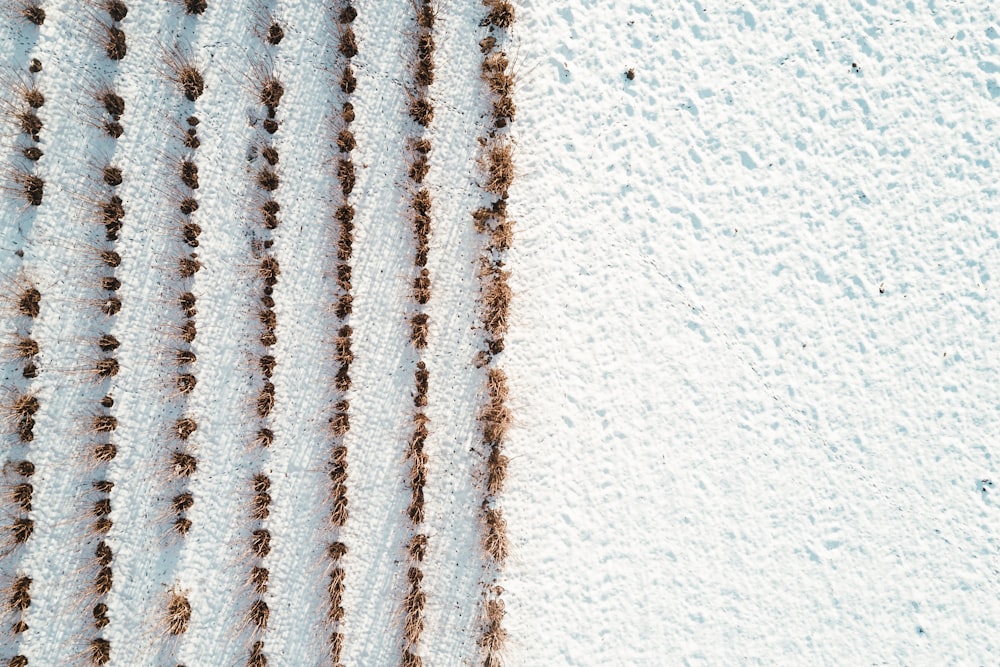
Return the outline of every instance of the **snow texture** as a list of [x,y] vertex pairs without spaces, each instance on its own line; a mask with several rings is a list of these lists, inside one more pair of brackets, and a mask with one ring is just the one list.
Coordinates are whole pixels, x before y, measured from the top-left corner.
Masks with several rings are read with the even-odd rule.
[[[511,386],[510,480],[502,498],[514,553],[503,575],[509,665],[997,664],[1000,608],[994,449],[997,421],[996,306],[990,272],[999,257],[991,163],[997,157],[1000,27],[992,10],[955,2],[525,2],[515,25],[517,178],[511,191],[513,320],[503,361]],[[264,468],[272,479],[270,625],[264,636],[271,665],[324,665],[324,547],[333,534],[325,520],[332,375],[335,178],[336,25],[315,2],[279,0],[274,11],[287,27],[273,64],[287,91],[278,112],[282,216],[273,251],[279,261],[275,444],[263,455],[252,448],[255,314],[250,149],[261,117],[249,71],[262,49],[254,31],[255,0],[215,1],[195,20],[173,2],[135,0],[124,23],[130,54],[113,68],[92,37],[99,11],[86,2],[50,1],[40,29],[4,17],[0,25],[0,66],[7,81],[41,58],[45,202],[34,211],[8,192],[0,206],[0,270],[8,286],[24,271],[43,291],[42,315],[31,324],[41,347],[40,375],[30,385],[42,402],[29,455],[36,465],[32,540],[0,562],[1,586],[21,571],[34,577],[28,630],[18,642],[0,632],[0,660],[20,651],[35,665],[77,664],[93,631],[86,593],[94,538],[86,534],[88,421],[106,390],[116,398],[118,458],[111,464],[115,585],[108,601],[113,665],[244,665],[249,477]],[[409,2],[358,1],[355,252],[349,498],[344,664],[398,665],[407,526],[404,450],[411,422],[414,356],[406,337],[412,240],[408,216],[405,139],[415,130],[405,111],[413,19]],[[425,665],[476,665],[483,566],[478,521],[482,482],[475,411],[480,401],[477,258],[482,245],[468,214],[481,203],[477,157],[487,111],[479,80],[480,3],[439,0],[430,186],[434,196],[429,405]],[[183,543],[168,539],[170,425],[179,415],[169,360],[177,324],[175,155],[184,117],[201,118],[198,300],[197,383],[187,411],[199,421],[192,530]],[[122,167],[126,217],[119,242],[122,312],[107,321],[98,312],[91,185],[105,159]],[[119,142],[103,139],[86,89],[111,78],[128,104]],[[161,54],[178,42],[206,71],[205,95],[188,104],[166,74]],[[98,355],[92,340],[108,328],[121,339],[121,373],[105,388],[82,371]],[[165,594],[173,585],[190,593],[192,626],[180,642],[163,636]],[[5,116],[0,138],[4,171],[17,164],[14,122]],[[3,403],[28,384],[5,357]],[[4,336],[21,325],[3,288],[0,322]]]

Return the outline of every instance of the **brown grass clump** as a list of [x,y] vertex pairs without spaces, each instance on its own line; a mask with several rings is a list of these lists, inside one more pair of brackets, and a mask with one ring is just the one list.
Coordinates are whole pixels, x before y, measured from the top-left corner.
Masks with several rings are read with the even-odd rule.
[[416,8],[417,15],[416,18],[418,26],[426,30],[431,30],[433,29],[436,17],[436,11],[432,4],[429,0],[423,0],[422,4]]
[[95,560],[98,566],[103,567],[109,566],[111,563],[113,558],[113,554],[109,546],[102,540],[97,545],[95,549]]
[[185,11],[188,15],[202,15],[206,10],[208,5],[207,0],[176,0],[183,3]]
[[45,154],[38,147],[34,146],[29,146],[27,147],[21,147],[22,156],[29,160],[34,161],[38,161]]
[[110,620],[107,616],[108,608],[107,604],[102,602],[95,605],[92,611],[92,614],[94,618],[94,624],[97,629],[101,629],[107,626],[110,622]]
[[108,516],[111,512],[111,503],[109,498],[104,498],[96,501],[94,505],[90,511],[90,515],[96,517]]
[[191,222],[185,222],[181,227],[183,241],[190,247],[198,247],[199,243],[198,238],[202,232],[201,228],[198,224]]
[[339,296],[335,308],[334,313],[338,319],[343,319],[349,316],[353,310],[353,296],[347,292]]
[[353,70],[350,65],[345,65],[342,75],[340,83],[341,90],[346,94],[353,94],[357,85],[357,80]]
[[253,567],[248,578],[248,582],[257,594],[262,595],[266,593],[268,589],[269,574],[269,570],[263,567]]
[[346,545],[343,543],[338,541],[330,544],[327,549],[327,554],[330,559],[336,562],[345,556],[348,550]]
[[174,358],[176,364],[180,366],[183,365],[187,365],[195,363],[197,359],[196,353],[190,350],[185,350],[179,349],[175,351]]
[[107,463],[113,460],[117,454],[117,446],[111,443],[104,443],[96,445],[92,452],[92,456],[95,461],[99,463]]
[[271,429],[263,428],[258,431],[254,444],[261,447],[268,448],[273,444],[274,438],[274,434]]
[[33,488],[32,484],[24,482],[13,486],[7,496],[10,501],[19,506],[24,512],[30,512],[32,508],[31,502],[33,493]]
[[425,128],[429,126],[433,120],[434,116],[434,108],[432,103],[428,98],[420,96],[412,99],[410,103],[409,112],[412,119],[420,125]]
[[426,347],[427,343],[429,328],[429,318],[427,314],[423,313],[415,314],[411,319],[411,341],[418,350]]
[[357,17],[357,10],[353,6],[347,5],[340,13],[338,19],[340,23],[345,24],[349,24],[353,22]]
[[181,477],[189,477],[197,471],[197,461],[194,456],[185,453],[180,451],[174,451],[171,455],[171,469],[174,475]]
[[344,392],[350,389],[352,382],[349,373],[349,364],[342,364],[334,378],[334,385],[338,391]]
[[247,621],[260,631],[266,629],[269,618],[269,608],[265,601],[261,599],[257,599],[252,603],[248,612]]
[[191,253],[188,257],[181,257],[178,261],[178,273],[180,277],[185,278],[193,277],[196,272],[199,271],[202,265],[200,261],[198,261],[195,254]]
[[41,205],[44,193],[44,179],[33,174],[19,174],[14,177],[16,183],[21,186],[24,198],[29,205],[33,206],[37,206]]
[[510,143],[503,141],[496,141],[487,149],[486,158],[487,181],[483,186],[488,192],[505,198],[514,178],[513,159],[513,149]]
[[333,508],[331,512],[330,518],[332,525],[339,527],[343,527],[348,519],[348,501],[345,487],[341,486],[335,490],[333,501]]
[[348,129],[344,129],[339,132],[336,143],[340,151],[345,153],[350,152],[356,147],[356,141],[352,132]]
[[101,433],[108,433],[117,429],[118,423],[117,418],[111,415],[98,415],[93,417],[91,425],[94,432]]
[[271,502],[271,495],[263,491],[257,493],[253,496],[251,518],[258,520],[263,520],[268,518],[269,514],[269,506]]
[[258,363],[262,373],[266,378],[270,378],[272,376],[276,363],[275,357],[271,355],[265,355],[260,357]]
[[22,336],[18,336],[12,347],[16,355],[20,358],[30,358],[39,354],[40,350],[39,344],[33,338]]
[[108,291],[115,291],[121,288],[121,281],[117,278],[113,276],[105,276],[100,279],[101,288]]
[[269,109],[269,113],[273,113],[277,108],[284,93],[284,88],[280,81],[274,76],[265,65],[258,65],[255,71],[255,75],[259,88],[258,93],[260,102]]
[[88,653],[91,664],[99,667],[107,664],[110,660],[110,653],[111,649],[109,640],[101,638],[95,638],[89,643]]
[[346,400],[340,400],[334,404],[335,415],[330,420],[330,428],[334,436],[340,437],[346,434],[350,428],[349,415],[349,402]]
[[497,401],[490,403],[482,408],[479,415],[479,419],[482,425],[484,439],[487,443],[496,444],[502,442],[510,426],[512,419],[511,411],[501,402]]
[[[267,667],[268,662],[265,654],[263,653],[264,645],[262,641],[257,641],[252,644],[247,663],[247,667]],[[248,617],[248,623],[250,620]]]
[[490,10],[480,24],[483,28],[491,25],[505,30],[509,29],[514,23],[515,19],[515,12],[512,3],[508,0],[483,0],[483,4]]
[[501,564],[506,560],[509,554],[509,545],[506,533],[506,523],[501,510],[492,508],[486,510],[484,518],[486,532],[483,538],[483,546],[485,551],[496,563]]
[[411,180],[419,184],[421,183],[426,176],[429,170],[429,160],[425,154],[418,154],[414,159],[410,166],[408,174]]
[[178,46],[162,55],[169,70],[169,78],[178,85],[187,100],[194,102],[203,94],[205,87],[204,77],[190,57],[181,51]]
[[122,30],[115,26],[105,26],[104,44],[105,52],[108,58],[114,61],[121,61],[127,54],[127,47],[125,34]]
[[507,474],[507,470],[509,461],[508,457],[500,453],[499,449],[494,447],[489,456],[487,466],[487,492],[493,495],[499,494],[502,490]]
[[431,283],[428,269],[423,268],[418,277],[414,279],[413,289],[414,299],[420,304],[427,304],[430,298],[431,292]]
[[285,34],[281,25],[277,21],[272,21],[270,25],[268,26],[265,37],[266,42],[271,45],[278,45],[283,39]]
[[16,611],[25,611],[31,604],[30,588],[32,583],[31,577],[26,576],[22,576],[15,579],[10,586],[11,595],[7,603],[7,608]]
[[270,552],[270,532],[264,528],[253,531],[251,539],[251,549],[253,554],[259,558],[265,558]]
[[180,164],[180,176],[183,183],[188,187],[192,189],[198,189],[200,185],[199,180],[199,171],[196,164],[187,160],[183,160]]
[[422,659],[420,656],[413,653],[408,649],[403,651],[401,663],[401,667],[423,667]]
[[121,0],[105,0],[99,4],[106,11],[107,11],[112,21],[119,22],[125,19],[128,13],[128,6]]
[[185,517],[178,517],[172,525],[173,531],[182,537],[185,537],[189,532],[193,522]]
[[337,177],[340,182],[344,196],[349,195],[353,190],[355,183],[355,168],[353,162],[348,159],[340,159],[338,163],[337,172]]
[[280,179],[276,172],[268,168],[264,168],[257,173],[257,185],[262,189],[269,192],[276,190],[280,185]]
[[12,464],[18,475],[29,478],[35,474],[35,467],[33,463],[27,460],[23,460]]
[[96,594],[101,595],[105,595],[110,591],[113,586],[113,574],[112,569],[108,566],[101,568],[95,578],[93,584],[93,589]]
[[188,439],[198,428],[197,422],[191,418],[187,417],[176,420],[174,427],[174,431],[177,437],[182,440]]
[[486,331],[494,338],[500,338],[507,332],[510,303],[513,295],[508,283],[510,272],[484,262],[480,275],[483,279],[481,299],[484,307],[483,320]]
[[275,401],[275,388],[272,382],[265,382],[264,386],[259,394],[257,401],[257,412],[259,417],[263,418],[268,416],[273,408]]
[[120,365],[116,358],[110,357],[97,359],[93,371],[96,376],[101,379],[105,379],[113,377],[117,375],[120,369]]
[[42,121],[33,110],[17,112],[14,116],[17,121],[21,133],[29,135],[33,141],[38,142],[40,139],[40,133],[44,125]]
[[428,539],[426,535],[422,534],[417,534],[412,537],[408,547],[408,551],[410,558],[418,562],[422,562],[426,554]]
[[341,34],[339,42],[338,50],[345,58],[352,58],[357,55],[358,51],[357,43],[353,28],[347,27]]
[[[338,336],[334,341],[335,347],[335,359],[338,363],[345,364],[350,364],[354,358],[351,348],[351,341],[349,327],[345,327],[341,329],[342,335]],[[349,330],[345,333],[345,329]]]
[[33,82],[28,82],[21,80],[14,84],[14,88],[18,94],[31,109],[38,109],[45,105],[45,98],[43,93],[35,86]]
[[337,282],[339,287],[346,292],[350,291],[352,287],[351,279],[352,277],[352,267],[346,263],[340,263],[337,268]]
[[258,269],[258,276],[263,279],[266,285],[272,286],[277,283],[277,279],[280,274],[280,267],[276,258],[268,256],[262,259]]
[[344,102],[341,115],[344,123],[347,124],[354,122],[355,118],[355,113],[353,105],[351,102]]
[[187,596],[180,592],[171,589],[168,599],[166,614],[166,622],[167,632],[171,635],[177,636],[183,634],[187,631],[190,619],[192,609]]
[[40,0],[16,0],[19,7],[18,11],[21,17],[26,21],[34,25],[39,26],[43,25],[46,17],[46,12],[41,6]]

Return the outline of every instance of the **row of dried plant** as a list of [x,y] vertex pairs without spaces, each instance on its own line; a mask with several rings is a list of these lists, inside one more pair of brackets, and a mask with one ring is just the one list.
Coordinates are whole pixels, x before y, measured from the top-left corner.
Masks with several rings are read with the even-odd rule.
[[334,176],[339,184],[339,203],[334,212],[336,257],[334,298],[331,310],[338,323],[337,334],[333,341],[333,360],[337,368],[333,384],[333,412],[330,418],[330,432],[332,444],[329,466],[330,491],[328,496],[329,518],[333,534],[326,552],[328,560],[326,590],[329,664],[340,667],[344,640],[342,629],[345,613],[343,602],[346,574],[342,562],[348,548],[341,540],[341,533],[349,517],[347,484],[348,474],[348,454],[346,439],[350,426],[350,406],[348,395],[351,385],[350,367],[353,361],[352,340],[353,330],[349,323],[353,311],[352,266],[355,209],[350,200],[355,184],[355,168],[351,155],[357,146],[351,127],[355,119],[355,113],[351,98],[356,89],[357,81],[351,63],[358,52],[358,44],[352,25],[358,14],[350,0],[344,0],[334,9],[340,61],[339,96],[340,111],[334,142],[337,153]]
[[508,193],[514,179],[513,148],[509,132],[517,111],[513,96],[515,79],[510,61],[502,46],[510,41],[509,31],[515,20],[514,6],[507,0],[482,0],[487,11],[480,25],[488,30],[479,43],[482,55],[481,77],[491,113],[492,126],[480,142],[483,150],[480,162],[484,176],[481,186],[490,203],[472,212],[474,227],[486,240],[479,271],[480,291],[480,314],[485,346],[479,355],[477,365],[485,368],[486,397],[479,411],[482,447],[487,453],[481,517],[483,525],[482,546],[488,567],[484,595],[484,617],[478,642],[481,648],[484,667],[499,667],[507,634],[501,623],[505,612],[501,588],[495,583],[509,554],[506,520],[499,502],[507,475],[508,457],[502,452],[512,416],[507,404],[508,392],[507,376],[497,364],[497,356],[503,352],[508,325],[512,291],[509,285],[510,272],[505,267],[505,257],[512,244],[512,225],[507,216]]

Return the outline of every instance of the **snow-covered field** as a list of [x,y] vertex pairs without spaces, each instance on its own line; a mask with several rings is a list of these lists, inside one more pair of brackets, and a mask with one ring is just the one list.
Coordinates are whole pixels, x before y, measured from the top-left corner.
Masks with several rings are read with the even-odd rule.
[[[513,317],[501,362],[510,383],[509,477],[502,495],[512,553],[499,578],[507,611],[505,665],[988,665],[1000,662],[1000,552],[993,452],[998,423],[997,307],[990,275],[1000,256],[990,168],[999,155],[1000,22],[974,3],[523,2],[506,46],[516,71],[515,182],[511,189]],[[333,403],[337,222],[336,133],[340,126],[339,8],[282,0],[267,5],[286,30],[281,44],[266,48],[257,33],[258,0],[210,1],[204,15],[186,16],[181,2],[133,0],[123,21],[129,54],[115,66],[93,38],[105,15],[98,2],[47,0],[45,24],[35,28],[7,13],[0,24],[0,154],[6,190],[0,209],[0,333],[4,407],[28,391],[40,399],[32,441],[20,444],[14,417],[5,440],[4,495],[24,480],[11,466],[25,457],[34,462],[31,538],[15,548],[4,532],[0,586],[31,576],[31,606],[1,619],[0,665],[19,653],[35,665],[87,664],[93,637],[110,640],[112,666],[246,665],[252,640],[263,640],[269,665],[329,665],[325,547],[334,539],[346,543],[342,663],[362,667],[400,664],[410,536],[407,444],[412,428],[415,351],[409,340],[413,257],[407,141],[419,132],[407,112],[416,25],[410,1],[357,1],[354,110],[353,354],[348,446],[350,517],[340,531],[329,524],[330,407]],[[429,345],[419,353],[430,370],[424,628],[418,649],[425,665],[480,665],[484,585],[490,578],[480,546],[484,459],[476,416],[483,399],[478,270],[483,241],[470,216],[484,201],[480,142],[490,120],[480,77],[481,3],[438,1],[430,169],[423,185],[434,194]],[[277,318],[271,448],[254,448],[260,375],[258,245],[268,237],[282,273],[273,293]],[[262,471],[270,478],[269,626],[255,636],[247,627],[251,477]],[[118,240],[121,311],[110,318],[99,311],[102,229],[92,222],[107,162],[121,167],[125,217]],[[186,283],[177,278],[180,181],[176,174],[186,116],[198,116],[199,272]],[[114,554],[107,627],[94,630],[93,480],[112,480],[109,544]],[[268,139],[279,151],[281,226],[262,234],[251,149]],[[27,81],[30,58],[41,59],[40,161],[20,158],[16,81]],[[180,292],[197,296],[196,389],[184,396],[174,386]],[[274,137],[264,135],[252,64],[269,60],[285,88]],[[162,59],[175,45],[205,72],[204,95],[185,101]],[[118,455],[105,466],[89,462],[103,395],[113,396]],[[97,125],[106,119],[89,92],[110,81],[126,101],[122,137],[112,142]],[[118,375],[99,383],[89,373],[105,331],[120,339]],[[170,590],[186,592],[192,609],[188,631],[169,637],[163,619]],[[10,346],[18,332],[39,341],[38,377],[25,379]],[[26,206],[15,176],[25,167],[46,179],[42,206]],[[187,537],[173,535],[171,497],[187,489],[194,498]],[[199,468],[185,481],[170,478],[170,453],[179,446],[196,455]],[[30,281],[43,295],[37,318],[18,315],[16,297]],[[196,418],[199,429],[181,444],[171,431],[182,414]],[[24,514],[6,494],[0,502],[4,526]],[[27,631],[5,631],[22,617]]]

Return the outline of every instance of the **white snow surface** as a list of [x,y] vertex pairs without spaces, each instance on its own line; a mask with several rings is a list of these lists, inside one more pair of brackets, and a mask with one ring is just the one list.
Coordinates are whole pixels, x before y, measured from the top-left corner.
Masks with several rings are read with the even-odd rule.
[[[1000,663],[1000,559],[993,451],[998,425],[997,309],[991,273],[1000,257],[994,211],[1000,195],[988,174],[999,149],[1000,27],[993,11],[957,2],[523,2],[512,33],[517,75],[515,242],[509,260],[516,301],[503,364],[511,383],[510,479],[502,498],[514,553],[500,579],[507,608],[507,665],[987,665]],[[259,134],[249,63],[263,49],[253,31],[255,0],[213,1],[202,18],[185,18],[179,4],[149,0],[128,2],[129,55],[113,69],[87,33],[97,21],[86,3],[49,0],[45,26],[0,23],[0,66],[6,77],[41,58],[45,202],[34,212],[9,193],[0,205],[0,269],[9,285],[23,270],[43,292],[42,314],[33,324],[42,372],[30,385],[43,402],[28,457],[36,463],[33,538],[0,563],[1,586],[17,571],[34,577],[28,631],[18,641],[0,632],[0,660],[20,651],[35,665],[77,665],[93,632],[85,594],[94,539],[85,533],[87,423],[104,391],[79,371],[97,355],[91,339],[109,327],[121,340],[122,372],[112,381],[120,454],[111,467],[115,584],[108,602],[113,665],[244,665],[249,477],[263,468],[272,478],[271,623],[264,636],[270,663],[298,667],[324,664],[324,546],[334,537],[325,519],[332,375],[335,160],[337,28],[317,2],[278,0],[287,35],[273,61],[287,92],[278,111],[282,217],[273,250],[279,261],[275,444],[264,456],[252,449],[256,332],[249,148]],[[408,1],[359,0],[357,75],[354,295],[349,498],[344,664],[398,665],[408,536],[404,450],[410,427],[415,356],[407,339],[412,252],[404,139],[416,132],[404,109],[414,22]],[[439,0],[430,186],[434,195],[429,416],[427,615],[421,653],[428,666],[477,665],[483,559],[479,546],[482,459],[475,416],[484,377],[476,368],[479,239],[468,214],[481,203],[477,155],[487,119],[479,78],[480,3]],[[198,381],[187,411],[199,421],[192,530],[183,543],[167,540],[171,486],[163,481],[179,404],[170,383],[177,215],[172,162],[183,117],[199,116],[201,271],[196,275]],[[120,315],[100,320],[87,195],[97,165],[110,158],[125,172]],[[110,76],[126,100],[125,134],[116,144],[100,137],[85,87]],[[206,71],[206,94],[192,106],[163,75],[162,49],[180,41]],[[190,631],[180,641],[163,638],[162,612],[171,585],[188,591],[194,609]],[[4,361],[4,400],[26,384],[12,362]],[[0,133],[5,169],[15,164],[13,120]],[[0,326],[7,336],[20,321],[5,301]]]

